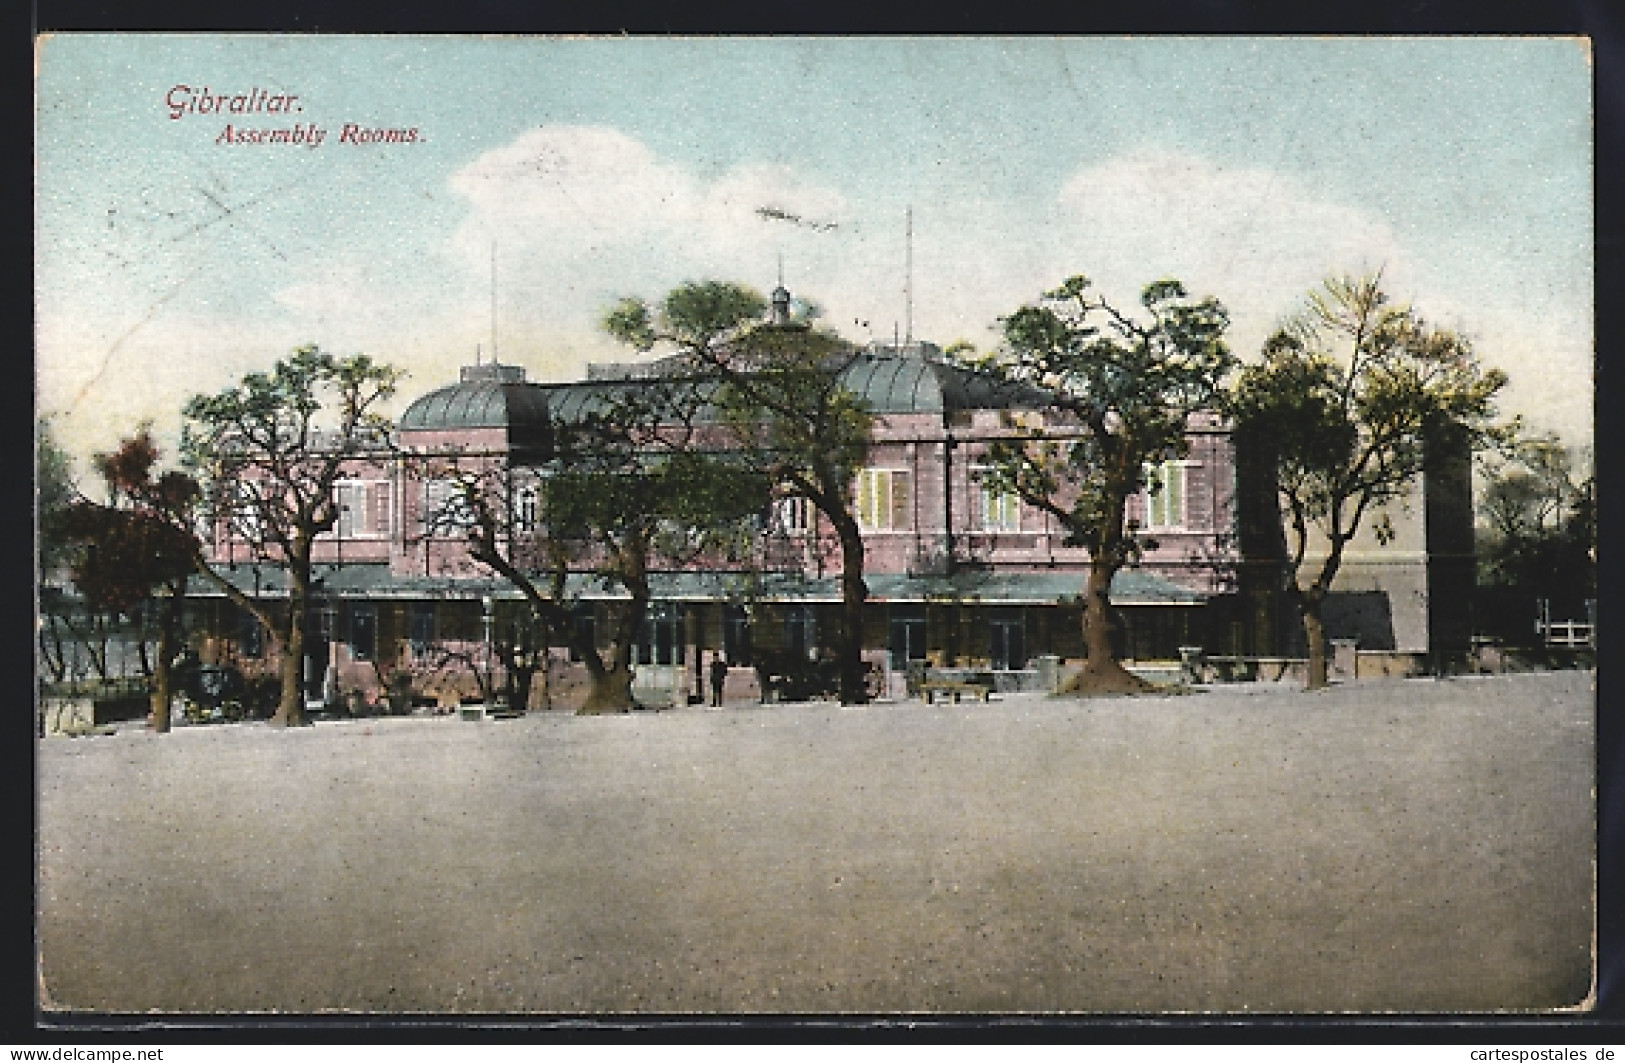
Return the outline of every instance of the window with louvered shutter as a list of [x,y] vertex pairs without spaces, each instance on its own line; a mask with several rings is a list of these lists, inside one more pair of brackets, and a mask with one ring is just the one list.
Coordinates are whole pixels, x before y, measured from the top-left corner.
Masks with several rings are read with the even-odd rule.
[[902,470],[872,469],[860,470],[856,483],[856,514],[860,527],[867,531],[885,531],[910,527],[912,496],[907,472]]
[[368,518],[366,531],[373,536],[386,537],[391,533],[390,520],[390,484],[386,481],[376,481],[369,485],[368,496]]

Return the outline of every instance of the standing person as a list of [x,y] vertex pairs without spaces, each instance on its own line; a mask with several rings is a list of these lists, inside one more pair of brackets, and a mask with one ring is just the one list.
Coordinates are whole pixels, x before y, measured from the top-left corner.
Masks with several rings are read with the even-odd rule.
[[720,652],[713,656],[709,666],[709,676],[711,691],[711,705],[718,708],[722,705],[723,692],[729,666],[725,658]]

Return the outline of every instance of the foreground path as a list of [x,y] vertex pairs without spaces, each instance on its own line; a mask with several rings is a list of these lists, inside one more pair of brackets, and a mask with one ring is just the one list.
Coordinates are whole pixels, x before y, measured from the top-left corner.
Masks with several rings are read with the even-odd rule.
[[40,932],[45,988],[54,1007],[124,1011],[853,1012],[1490,1010],[1568,1006],[1588,993],[1593,899],[1593,688],[1589,672],[1371,684],[1308,695],[1276,688],[1081,702],[1018,697],[989,705],[776,706],[590,718],[556,715],[477,723],[422,718],[321,725],[287,734],[256,725],[48,740],[39,745]]

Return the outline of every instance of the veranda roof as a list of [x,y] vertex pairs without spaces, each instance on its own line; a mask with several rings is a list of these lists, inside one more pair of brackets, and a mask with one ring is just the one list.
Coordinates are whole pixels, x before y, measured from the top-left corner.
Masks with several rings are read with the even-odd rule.
[[[1085,575],[1077,571],[994,573],[971,570],[948,576],[874,574],[866,577],[872,603],[958,602],[993,605],[1053,605],[1078,599],[1083,594]],[[319,565],[313,595],[351,600],[477,600],[486,596],[505,600],[521,598],[520,592],[505,580],[492,577],[395,576],[384,563]],[[842,594],[838,577],[808,578],[793,574],[682,571],[650,573],[652,599],[663,601],[720,601],[839,602]],[[1112,583],[1111,600],[1117,606],[1202,606],[1209,596],[1141,568],[1120,569]],[[244,593],[272,599],[286,597],[286,572],[278,566],[239,564],[234,570],[221,565],[218,571]],[[588,575],[571,575],[566,594],[589,600],[607,600],[627,597],[621,588],[608,589]],[[192,590],[197,597],[220,597],[214,585],[198,582]]]

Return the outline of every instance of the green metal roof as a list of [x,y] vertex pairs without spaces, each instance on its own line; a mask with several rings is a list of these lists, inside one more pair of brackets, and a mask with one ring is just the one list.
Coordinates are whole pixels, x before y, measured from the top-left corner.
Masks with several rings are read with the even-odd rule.
[[[503,428],[542,431],[550,423],[568,423],[605,408],[618,393],[682,379],[680,355],[648,365],[638,377],[593,379],[563,384],[535,384],[510,380],[472,379],[437,389],[413,401],[399,420],[401,430]],[[881,349],[860,352],[841,371],[840,384],[863,399],[871,411],[878,415],[935,414],[978,409],[1040,408],[1045,398],[1033,389],[1003,384],[984,375],[916,351],[895,352]],[[694,381],[700,392],[699,420],[714,420],[717,414],[707,401],[720,385],[715,379]]]
[[1035,408],[1043,405],[1042,396],[1031,390],[1006,385],[968,369],[931,358],[916,355],[866,352],[858,355],[842,374],[841,381],[844,386],[866,400],[872,412],[879,414],[943,413],[953,411],[982,409]]
[[470,380],[439,388],[415,400],[400,417],[399,426],[402,430],[418,430],[496,428],[544,430],[548,422],[549,410],[546,387],[531,383],[487,380]]

